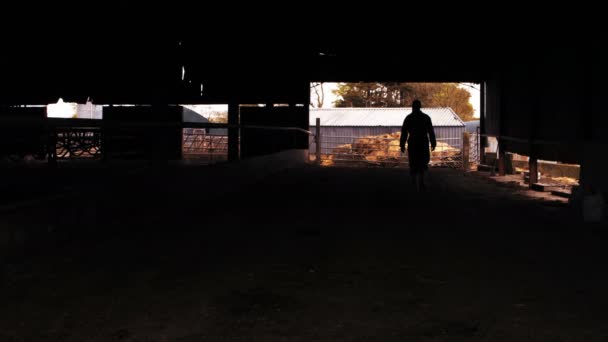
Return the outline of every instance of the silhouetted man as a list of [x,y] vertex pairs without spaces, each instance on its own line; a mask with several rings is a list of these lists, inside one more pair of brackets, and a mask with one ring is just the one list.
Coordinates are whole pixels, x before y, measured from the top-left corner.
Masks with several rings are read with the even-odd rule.
[[432,122],[429,116],[421,111],[421,103],[418,99],[412,102],[412,113],[406,116],[402,127],[400,143],[401,152],[405,153],[405,145],[407,140],[408,146],[408,155],[411,175],[418,191],[425,190],[423,173],[428,169],[428,164],[430,160],[429,141],[430,140],[431,149],[434,151],[436,147],[436,140]]

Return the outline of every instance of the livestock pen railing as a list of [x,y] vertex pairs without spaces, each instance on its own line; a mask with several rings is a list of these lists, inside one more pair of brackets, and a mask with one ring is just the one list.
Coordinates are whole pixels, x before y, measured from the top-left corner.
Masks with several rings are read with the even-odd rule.
[[[401,153],[399,142],[399,136],[395,134],[387,134],[380,136],[357,137],[353,136],[332,136],[324,135],[316,136],[311,141],[311,145],[319,142],[319,147],[315,149],[318,153],[310,153],[310,159],[315,160],[319,157],[318,164],[325,166],[350,166],[373,167],[404,167],[408,165],[407,153]],[[436,150],[431,152],[430,167],[436,167],[463,168],[463,138],[438,138]]]
[[46,162],[54,166],[59,159],[67,162],[81,159],[102,161],[115,160],[172,160],[185,159],[212,163],[232,160],[276,153],[290,149],[306,150],[308,137],[312,132],[300,127],[253,125],[238,125],[218,123],[168,122],[142,121],[109,121],[89,119],[37,118],[0,118],[0,126],[3,132],[0,153],[0,159],[9,163],[18,163],[24,161],[35,161]]
[[182,155],[184,159],[191,160],[206,161],[210,163],[215,162],[226,161],[228,158],[228,134],[215,134],[204,128],[184,128],[182,138]]

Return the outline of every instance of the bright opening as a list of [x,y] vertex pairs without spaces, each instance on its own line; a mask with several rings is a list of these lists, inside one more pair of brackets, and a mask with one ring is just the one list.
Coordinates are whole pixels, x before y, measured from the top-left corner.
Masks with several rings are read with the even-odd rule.
[[60,98],[57,103],[47,105],[47,118],[68,118],[91,119],[102,119],[103,115],[103,106],[94,104],[88,100],[85,104],[81,104],[69,102],[64,102],[62,98]]
[[[226,127],[211,127],[207,124],[228,124],[228,104],[206,104],[204,105],[182,105],[182,114],[185,127],[182,133],[182,156],[186,160],[208,163],[222,162],[228,160],[228,131]],[[188,123],[192,123],[191,127],[187,127]]]
[[432,152],[430,166],[452,167],[459,168],[469,165],[468,160],[478,161],[477,153],[469,154],[465,164],[462,151],[478,151],[476,135],[480,104],[480,85],[469,83],[418,83],[396,82],[343,82],[339,83],[311,82],[310,87],[309,125],[314,132],[316,128],[316,118],[320,119],[321,148],[317,151],[315,142],[311,137],[309,154],[312,160],[320,159],[320,165],[358,166],[363,167],[398,167],[407,165],[408,160],[400,149],[401,128],[405,117],[412,112],[411,103],[418,98],[422,103],[422,111],[431,117],[437,140],[437,148]]

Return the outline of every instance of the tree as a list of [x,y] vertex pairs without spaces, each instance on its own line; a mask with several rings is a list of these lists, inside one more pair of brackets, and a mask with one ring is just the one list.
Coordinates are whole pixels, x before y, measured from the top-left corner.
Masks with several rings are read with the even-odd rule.
[[471,120],[474,112],[473,108],[469,101],[470,95],[468,91],[459,87],[457,83],[435,83],[369,82],[367,83],[361,82],[359,83],[341,83],[333,93],[341,98],[334,102],[336,107],[405,107],[410,106],[413,100],[417,99],[421,101],[424,107],[451,107],[463,121]]
[[209,115],[208,119],[210,123],[228,123],[228,113],[224,111],[212,111]]
[[[316,82],[311,84],[311,88],[315,95],[316,104],[316,108],[322,108],[324,103],[324,95],[323,82]],[[312,95],[311,97],[311,103],[310,103],[312,107],[315,107],[315,103],[312,102]]]
[[463,121],[468,121],[473,120],[474,109],[472,105],[469,101],[471,96],[467,90],[460,88],[457,84],[451,83],[442,83],[438,91],[433,94],[434,106],[449,107],[456,112]]
[[[342,97],[333,103],[338,107],[396,107],[395,102],[390,98],[389,89],[387,85],[380,83],[344,83],[340,84],[333,94]],[[391,86],[391,92],[393,89]]]

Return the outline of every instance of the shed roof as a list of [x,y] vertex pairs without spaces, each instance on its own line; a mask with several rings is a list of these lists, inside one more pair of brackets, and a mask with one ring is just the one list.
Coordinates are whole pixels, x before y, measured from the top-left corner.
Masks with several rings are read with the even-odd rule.
[[[309,117],[310,125],[314,126],[317,118],[321,118],[321,126],[401,126],[405,117],[412,112],[412,107],[402,107],[398,108],[311,108]],[[430,116],[433,126],[464,127],[464,123],[452,109],[448,107],[429,108],[423,108],[422,111]]]

